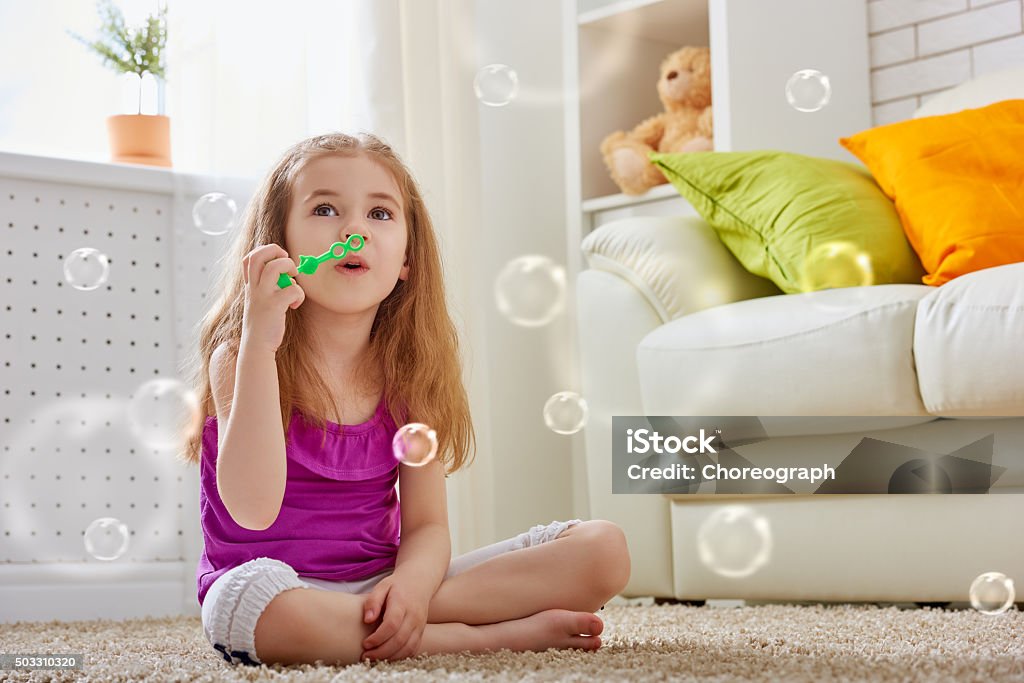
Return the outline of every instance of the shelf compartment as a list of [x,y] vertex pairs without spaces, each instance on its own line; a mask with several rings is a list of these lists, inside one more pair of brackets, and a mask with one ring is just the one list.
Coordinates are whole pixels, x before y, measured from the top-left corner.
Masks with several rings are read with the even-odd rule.
[[669,54],[686,45],[709,46],[708,3],[704,0],[623,0],[578,15],[578,50],[580,125],[581,197],[586,200],[616,194],[619,189],[611,180],[601,157],[600,144],[605,137],[617,130],[628,131],[644,120],[663,111],[657,92],[660,64]]

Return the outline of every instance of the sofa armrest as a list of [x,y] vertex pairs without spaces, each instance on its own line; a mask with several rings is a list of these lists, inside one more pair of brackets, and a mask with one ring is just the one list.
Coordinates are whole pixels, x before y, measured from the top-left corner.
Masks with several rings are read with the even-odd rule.
[[1019,363],[1021,342],[1024,337],[1024,263],[1013,263],[989,268],[965,274],[933,290],[919,301],[915,322],[913,349],[922,400],[930,414],[946,417],[957,416],[1018,416],[1024,414],[1024,364]]
[[610,222],[593,231],[583,241],[581,246],[590,268],[618,275],[637,288],[658,314],[663,323],[696,311],[736,301],[780,294],[780,290],[770,281],[750,273],[735,259],[705,220],[695,216],[667,216],[663,217],[633,217]]

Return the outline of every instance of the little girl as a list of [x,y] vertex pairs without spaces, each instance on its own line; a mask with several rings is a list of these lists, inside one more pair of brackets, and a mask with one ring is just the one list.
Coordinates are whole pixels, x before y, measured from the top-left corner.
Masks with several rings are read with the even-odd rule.
[[[398,659],[420,654],[599,647],[602,621],[593,613],[627,584],[631,565],[624,536],[618,526],[602,520],[553,522],[452,559],[447,515],[445,477],[463,466],[475,441],[461,374],[457,336],[446,306],[437,241],[422,196],[410,173],[390,147],[374,136],[316,136],[291,147],[268,175],[252,200],[221,275],[219,297],[204,319],[193,366],[206,423],[188,445],[188,460],[201,465],[201,518],[205,547],[196,572],[205,636],[229,663],[352,663],[364,659]],[[422,467],[400,464],[392,454],[392,439],[401,424],[426,423],[438,434],[437,458]],[[356,233],[365,246],[339,260],[325,260],[312,275],[297,273],[298,255],[315,255]],[[292,286],[277,285],[282,272],[295,279]]]

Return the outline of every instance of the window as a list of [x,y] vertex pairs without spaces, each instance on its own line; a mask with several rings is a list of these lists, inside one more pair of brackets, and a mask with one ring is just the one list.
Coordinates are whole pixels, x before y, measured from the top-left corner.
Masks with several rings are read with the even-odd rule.
[[[172,153],[175,170],[236,175],[259,175],[290,144],[308,135],[331,130],[354,131],[371,128],[367,81],[367,50],[388,49],[388,31],[370,30],[371,0],[300,0],[288,3],[247,3],[240,0],[168,0],[166,113],[171,119]],[[35,0],[30,3],[2,3],[0,11],[0,151],[103,161],[109,160],[105,118],[112,114],[137,112],[137,91],[129,76],[119,76],[101,63],[101,59],[68,34],[68,30],[92,39],[99,23],[95,4],[78,0]],[[116,0],[130,25],[136,25],[157,8],[157,0]],[[146,82],[142,113],[157,113],[156,85]],[[399,41],[397,25],[391,39]]]

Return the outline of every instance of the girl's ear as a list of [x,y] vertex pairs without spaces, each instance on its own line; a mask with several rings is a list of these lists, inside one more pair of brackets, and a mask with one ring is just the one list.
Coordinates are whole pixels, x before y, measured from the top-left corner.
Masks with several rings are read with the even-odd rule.
[[409,267],[406,259],[399,273],[399,279],[404,281],[408,279]]

